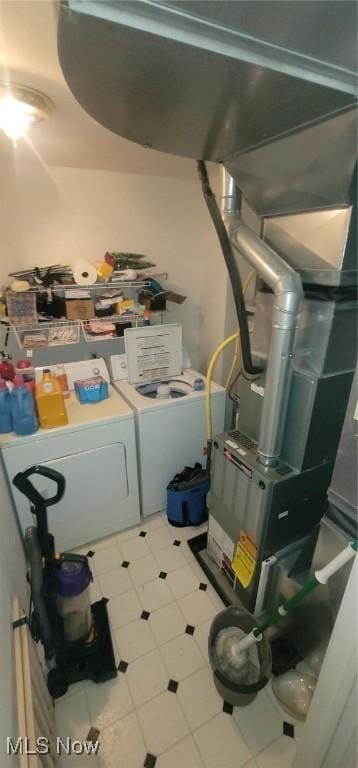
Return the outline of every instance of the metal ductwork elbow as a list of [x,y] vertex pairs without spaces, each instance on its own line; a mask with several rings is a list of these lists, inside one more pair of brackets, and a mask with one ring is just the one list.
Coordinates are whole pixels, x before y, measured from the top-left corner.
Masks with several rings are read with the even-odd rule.
[[275,296],[273,309],[272,332],[265,383],[265,393],[258,444],[259,461],[266,466],[274,466],[279,459],[290,389],[296,333],[303,301],[303,292],[301,279],[297,272],[291,267],[271,248],[242,221],[238,212],[238,193],[230,176],[226,172],[223,184],[223,215],[229,233],[232,246],[252,267],[272,290]]

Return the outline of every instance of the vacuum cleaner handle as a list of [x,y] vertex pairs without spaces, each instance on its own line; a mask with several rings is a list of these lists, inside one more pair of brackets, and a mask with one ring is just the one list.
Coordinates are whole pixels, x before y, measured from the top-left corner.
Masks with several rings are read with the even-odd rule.
[[[22,472],[17,473],[12,481],[15,487],[28,498],[31,503],[35,508],[46,507],[56,504],[62,499],[65,491],[65,479],[63,475],[53,469],[39,465],[35,465]],[[56,483],[57,489],[54,495],[49,498],[44,498],[38,490],[37,490],[28,478],[35,474],[46,477]]]

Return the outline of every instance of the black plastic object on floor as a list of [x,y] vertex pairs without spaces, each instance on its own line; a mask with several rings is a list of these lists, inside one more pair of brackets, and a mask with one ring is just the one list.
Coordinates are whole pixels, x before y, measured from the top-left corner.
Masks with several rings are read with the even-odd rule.
[[188,546],[217,593],[223,602],[225,606],[229,606],[233,604],[233,602],[228,595],[228,593],[234,594],[231,586],[225,591],[220,584],[218,580],[215,576],[212,569],[208,565],[204,557],[206,553],[207,547],[208,536],[207,532],[205,532],[195,536],[187,541]]
[[289,638],[285,635],[281,635],[271,640],[272,662],[272,671],[274,676],[278,676],[288,671],[296,666],[302,659],[302,658]]
[[117,672],[111,637],[105,598],[91,605],[93,624],[91,635],[92,639],[87,642],[81,641],[77,643],[65,644],[61,646],[56,655],[56,667],[49,672],[47,681],[50,694],[55,699],[65,694],[70,685],[85,679],[91,680],[95,683],[103,683],[117,676]]
[[209,489],[209,476],[200,463],[196,463],[194,467],[185,467],[181,473],[176,474],[167,487],[167,513],[168,521],[171,525],[179,527],[192,526],[198,526],[207,520],[206,495]]

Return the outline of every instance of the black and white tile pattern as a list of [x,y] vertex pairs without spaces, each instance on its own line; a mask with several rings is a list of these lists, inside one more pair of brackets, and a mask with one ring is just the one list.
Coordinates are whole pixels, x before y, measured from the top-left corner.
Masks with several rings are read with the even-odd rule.
[[81,551],[89,556],[95,581],[91,587],[93,601],[106,596],[119,675],[116,679],[101,685],[85,682],[72,686],[66,696],[56,702],[58,733],[83,740],[91,727],[99,728],[101,746],[99,756],[87,758],[83,768],[235,768],[289,768],[293,760],[300,726],[281,710],[269,686],[260,693],[252,704],[244,708],[233,707],[221,699],[215,688],[207,654],[207,640],[212,618],[224,607],[188,548],[187,540],[205,529],[173,528],[167,522],[164,514],[159,513],[136,528],[88,545]]

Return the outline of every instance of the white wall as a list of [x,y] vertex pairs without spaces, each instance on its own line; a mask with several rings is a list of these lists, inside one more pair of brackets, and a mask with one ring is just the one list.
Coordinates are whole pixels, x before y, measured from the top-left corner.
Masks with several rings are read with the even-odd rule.
[[0,169],[2,193],[1,281],[5,280],[9,271],[34,264],[73,263],[78,257],[94,261],[102,258],[106,250],[119,250],[145,253],[157,264],[159,269],[169,273],[168,287],[189,297],[181,307],[169,303],[168,321],[181,320],[184,326],[184,338],[194,366],[204,371],[209,357],[224,334],[227,276],[214,231],[201,195],[200,185],[197,181],[111,172],[56,167],[46,168],[38,162],[19,165],[4,163]]
[[358,650],[357,623],[358,588],[358,560],[356,555],[354,560],[320,673],[302,735],[293,764],[294,768],[357,768],[357,713],[358,691],[357,666]]
[[1,665],[0,706],[0,765],[4,768],[13,768],[16,764],[16,758],[6,756],[6,736],[17,736],[16,700],[15,695],[15,677],[13,651],[13,634],[11,618],[11,605],[13,596],[18,596],[22,606],[27,607],[25,572],[25,562],[20,537],[15,522],[15,518],[6,484],[3,470],[0,463],[0,643]]

